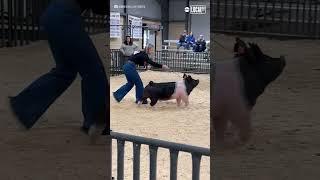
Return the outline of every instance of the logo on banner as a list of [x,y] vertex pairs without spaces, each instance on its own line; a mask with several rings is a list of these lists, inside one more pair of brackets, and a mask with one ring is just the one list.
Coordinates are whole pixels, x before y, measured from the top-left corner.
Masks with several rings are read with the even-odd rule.
[[190,11],[190,14],[206,14],[206,5],[190,5],[190,7],[185,7],[185,9],[184,9],[186,13],[189,13]]

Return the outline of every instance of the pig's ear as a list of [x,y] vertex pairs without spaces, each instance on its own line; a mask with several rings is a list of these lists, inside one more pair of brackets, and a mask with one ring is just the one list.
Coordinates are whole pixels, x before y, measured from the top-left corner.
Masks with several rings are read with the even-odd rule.
[[183,78],[186,78],[188,76],[185,74],[184,73]]

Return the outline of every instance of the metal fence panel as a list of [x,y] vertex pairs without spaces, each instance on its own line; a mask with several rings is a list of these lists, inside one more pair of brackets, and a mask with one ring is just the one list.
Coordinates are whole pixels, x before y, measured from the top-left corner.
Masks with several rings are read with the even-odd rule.
[[[40,19],[41,15],[50,3],[50,0],[0,0],[0,47],[8,47],[21,46],[37,40],[46,39],[45,34],[41,32]],[[106,32],[106,27],[107,21],[106,16],[94,15],[89,11],[83,14],[86,31],[92,34],[98,33],[102,33]]]
[[[175,51],[164,50],[155,52],[154,61],[159,63],[164,64],[169,66],[171,71],[177,72],[194,73],[203,73],[207,74],[210,73],[210,53],[204,52],[201,53],[189,51]],[[114,75],[118,75],[122,74],[122,67],[125,62],[123,57],[121,53],[118,49],[111,49],[111,67],[110,71],[112,76]],[[143,67],[138,67],[138,71],[143,71],[147,68]],[[153,70],[157,70],[157,68],[153,68]]]
[[[141,145],[148,145],[150,152],[150,167],[149,172],[150,176],[150,180],[155,180],[156,178],[157,152],[158,148],[163,148],[169,150],[170,154],[170,180],[177,180],[178,164],[179,152],[186,152],[192,154],[192,180],[199,180],[200,176],[200,172],[201,156],[210,156],[210,149],[206,148],[193,146],[189,145],[160,140],[156,139],[148,138],[115,132],[111,132],[112,138],[117,140],[118,144],[118,157],[117,167],[118,169],[118,180],[123,180],[123,158],[124,146],[125,142],[131,142],[133,145],[133,179],[139,180],[140,176],[140,155]],[[119,153],[120,155],[121,158],[119,158]]]
[[214,11],[215,9],[213,22],[214,32],[238,33],[267,35],[292,37],[313,38],[319,39],[320,35],[319,27],[320,25],[320,19],[318,18],[320,14],[319,8],[320,4],[320,0],[243,0],[239,1],[231,0],[217,0],[213,2]]

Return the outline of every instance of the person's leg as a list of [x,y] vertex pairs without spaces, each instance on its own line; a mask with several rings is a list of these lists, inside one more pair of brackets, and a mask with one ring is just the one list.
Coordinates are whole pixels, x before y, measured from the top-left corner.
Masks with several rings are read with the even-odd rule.
[[133,83],[136,87],[136,103],[142,100],[144,87],[140,77],[136,69],[135,65],[131,63],[127,63],[124,67],[124,72],[128,82],[127,84],[123,86],[114,93],[114,95],[116,99],[121,101],[124,96],[132,89],[133,85]]
[[144,88],[143,83],[136,69],[134,69],[136,68],[132,69],[131,76],[131,78],[133,82],[136,87],[136,103],[137,103],[142,100]]
[[59,1],[60,3],[56,6],[61,9],[61,14],[65,13],[67,15],[63,16],[52,10],[43,18],[45,26],[48,30],[49,37],[56,45],[60,47],[60,53],[65,55],[65,58],[74,69],[79,72],[82,79],[82,109],[84,117],[84,123],[82,127],[89,128],[93,125],[104,124],[106,123],[108,105],[107,105],[109,94],[108,82],[107,79],[103,64],[92,41],[86,31],[85,33],[84,23],[80,16],[81,11],[79,6],[73,4],[68,1]]
[[130,63],[126,63],[123,67],[123,71],[127,80],[127,83],[119,88],[118,90],[113,93],[113,95],[117,102],[121,102],[121,101],[132,88],[133,88],[134,84],[131,78],[132,74],[132,68],[134,68]]
[[[47,28],[49,44],[55,61],[56,63],[56,67],[46,74],[37,79],[15,97],[11,97],[10,100],[12,110],[15,114],[20,122],[28,129],[32,127],[41,116],[49,107],[70,85],[74,80],[76,78],[77,72],[70,64],[66,56],[66,51],[69,47],[63,47],[63,43],[58,43],[60,42],[55,40],[62,37],[56,36],[52,37],[51,33],[50,28]],[[49,6],[49,7],[45,15],[46,17],[51,16],[50,20],[51,19],[60,19],[55,21],[50,21],[53,27],[58,26],[62,30],[64,26],[63,22],[57,22],[61,19],[68,15],[64,9],[61,9],[61,7],[54,3]],[[58,13],[60,16],[55,16],[51,13]]]
[[11,108],[21,123],[28,129],[32,127],[42,115],[57,98],[67,89],[74,80],[77,74],[77,73],[67,68],[56,66],[58,67],[51,70],[51,71],[37,79],[16,96],[14,97],[10,97]]

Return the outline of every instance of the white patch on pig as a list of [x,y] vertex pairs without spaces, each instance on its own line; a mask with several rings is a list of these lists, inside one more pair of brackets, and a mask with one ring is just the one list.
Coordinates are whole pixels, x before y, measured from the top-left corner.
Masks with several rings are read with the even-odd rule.
[[180,80],[182,81],[177,81],[176,83],[175,90],[173,94],[170,99],[175,99],[182,98],[188,96],[186,90],[186,88],[184,80]]

